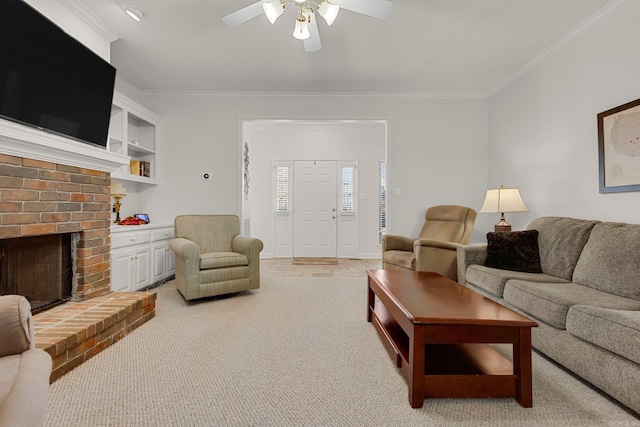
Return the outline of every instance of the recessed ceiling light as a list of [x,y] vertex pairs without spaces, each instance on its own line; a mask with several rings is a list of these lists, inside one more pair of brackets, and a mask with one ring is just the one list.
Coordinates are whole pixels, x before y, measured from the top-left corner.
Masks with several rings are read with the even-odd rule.
[[125,13],[130,17],[136,21],[140,22],[144,16],[144,14],[141,10],[134,7],[128,6],[123,6],[122,8]]

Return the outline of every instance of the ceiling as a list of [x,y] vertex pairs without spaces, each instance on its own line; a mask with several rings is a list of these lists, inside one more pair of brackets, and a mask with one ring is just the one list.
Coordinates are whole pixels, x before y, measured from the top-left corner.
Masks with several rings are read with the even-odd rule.
[[[141,91],[213,92],[326,92],[405,93],[455,96],[487,96],[507,83],[543,52],[561,41],[586,21],[602,14],[604,8],[622,0],[394,0],[394,11],[388,19],[381,20],[342,9],[331,28],[321,19],[317,19],[323,49],[314,53],[305,53],[302,42],[291,37],[296,14],[291,6],[273,25],[262,15],[236,27],[227,26],[221,21],[222,17],[256,1],[253,0],[79,0],[121,37],[112,44],[111,62],[118,70],[118,76]],[[136,22],[122,12],[122,3],[134,6],[146,13],[142,22]]]

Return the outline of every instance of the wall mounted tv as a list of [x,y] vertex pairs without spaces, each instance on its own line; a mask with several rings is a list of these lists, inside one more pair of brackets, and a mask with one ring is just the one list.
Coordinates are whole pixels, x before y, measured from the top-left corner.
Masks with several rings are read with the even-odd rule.
[[106,147],[116,71],[110,64],[61,29],[22,0],[2,0],[2,10],[0,14],[0,117],[6,119],[97,146]]

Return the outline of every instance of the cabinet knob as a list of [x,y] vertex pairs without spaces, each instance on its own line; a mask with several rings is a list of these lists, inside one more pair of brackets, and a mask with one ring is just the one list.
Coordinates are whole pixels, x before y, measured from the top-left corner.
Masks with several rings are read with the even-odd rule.
[[138,239],[133,237],[129,239],[131,240],[129,241],[135,241]]

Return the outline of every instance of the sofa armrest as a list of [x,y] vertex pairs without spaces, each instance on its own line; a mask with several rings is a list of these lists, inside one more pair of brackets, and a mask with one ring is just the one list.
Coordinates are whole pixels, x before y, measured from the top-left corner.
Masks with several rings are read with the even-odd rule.
[[183,238],[175,238],[170,241],[169,246],[176,254],[178,256],[185,258],[194,258],[199,260],[200,254],[200,250],[197,244],[190,240]]
[[232,243],[232,251],[237,253],[241,253],[245,255],[250,259],[259,257],[259,253],[263,250],[263,243],[260,239],[244,236],[238,235],[233,238]]
[[52,357],[46,352],[39,349],[30,349],[15,357],[19,357],[19,366],[8,368],[11,372],[3,372],[5,382],[9,377],[12,381],[9,390],[2,389],[7,392],[0,403],[0,426],[43,426],[47,408],[47,403],[49,392],[49,381],[52,368]]
[[252,282],[259,284],[260,282],[260,253],[263,248],[263,242],[259,239],[246,236],[236,235],[232,241],[232,251],[246,255],[248,259],[250,273]]
[[413,251],[413,245],[415,240],[416,239],[398,235],[384,234],[382,241],[382,251],[383,253],[390,250],[397,250],[411,252]]
[[175,253],[176,257],[176,278],[180,277],[184,279],[184,283],[180,283],[180,286],[197,286],[199,283],[200,259],[200,250],[197,244],[190,240],[183,238],[175,238],[170,241],[169,246]]
[[0,348],[0,357],[19,354],[35,347],[33,326],[32,322],[31,307],[27,299],[18,295],[6,295],[0,297],[0,342],[2,345]]
[[413,246],[415,251],[420,247],[429,247],[442,249],[447,250],[456,251],[458,246],[462,246],[458,243],[450,242],[446,241],[430,239],[426,238],[420,238],[415,241]]
[[460,245],[457,250],[458,278],[458,282],[464,286],[466,283],[466,270],[470,264],[484,265],[487,257],[487,244],[475,244],[473,245]]
[[438,273],[453,280],[457,280],[457,268],[456,257],[458,244],[456,243],[424,238],[420,238],[415,241],[413,247],[415,258],[415,271],[430,271]]

